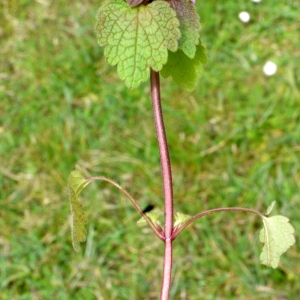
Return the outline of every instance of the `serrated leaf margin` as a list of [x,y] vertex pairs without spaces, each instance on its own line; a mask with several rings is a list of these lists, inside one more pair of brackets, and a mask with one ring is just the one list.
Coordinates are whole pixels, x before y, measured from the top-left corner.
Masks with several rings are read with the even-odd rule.
[[[155,1],[146,6],[141,6],[130,8],[126,3],[121,0],[115,0],[111,1],[106,1],[100,8],[98,12],[98,21],[95,28],[98,36],[98,44],[105,47],[104,52],[108,62],[112,65],[117,65],[118,73],[121,79],[125,81],[126,85],[130,88],[137,88],[141,82],[149,79],[150,74],[149,70],[150,66],[154,71],[160,71],[165,63],[167,62],[168,50],[175,51],[178,49],[178,41],[180,37],[179,22],[174,11],[166,1]],[[150,45],[147,49],[144,44],[146,41]],[[165,26],[161,26],[160,22],[167,22]],[[131,37],[132,32],[137,32],[136,36]],[[119,22],[124,19],[124,24],[119,24]],[[132,59],[131,50],[134,54]],[[130,24],[135,21],[135,25]],[[141,30],[142,34],[138,34]]]

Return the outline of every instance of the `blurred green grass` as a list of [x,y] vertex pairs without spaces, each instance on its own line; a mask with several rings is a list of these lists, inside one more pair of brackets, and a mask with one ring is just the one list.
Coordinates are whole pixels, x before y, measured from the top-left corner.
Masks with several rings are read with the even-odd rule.
[[[89,220],[89,235],[80,255],[72,250],[70,236],[70,216],[66,183],[68,174],[78,162],[88,174],[107,176],[121,183],[144,207],[150,202],[159,207],[163,206],[158,152],[153,123],[148,83],[142,84],[138,90],[129,91],[118,78],[115,69],[106,64],[102,49],[98,47],[93,29],[97,10],[101,3],[95,1],[3,0],[0,4],[0,214],[0,299],[158,299],[161,280],[163,245],[148,229],[136,226],[138,215],[124,196],[107,184],[92,184],[84,193],[84,204]],[[255,3],[229,0],[223,1],[196,2],[202,24],[202,40],[208,51],[209,61],[194,93],[188,93],[179,88],[170,80],[162,80],[163,106],[174,174],[174,189],[176,210],[189,214],[220,206],[243,206],[264,210],[274,200],[278,202],[275,212],[288,216],[297,231],[296,237],[299,241],[300,217],[300,77],[299,2],[290,0]],[[278,269],[269,269],[259,264],[259,254],[262,246],[257,238],[261,222],[252,216],[232,213],[210,216],[189,227],[175,242],[172,299],[298,299],[300,294],[299,242],[284,255]],[[272,77],[263,76],[262,67],[268,59],[276,62],[279,71]],[[251,15],[251,24],[242,24],[236,15],[246,9]]]

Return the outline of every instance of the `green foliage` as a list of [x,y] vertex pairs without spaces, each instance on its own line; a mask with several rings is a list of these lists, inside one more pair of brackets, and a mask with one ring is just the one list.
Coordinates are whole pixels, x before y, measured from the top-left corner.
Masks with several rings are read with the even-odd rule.
[[92,180],[89,180],[83,177],[82,173],[81,168],[77,165],[74,171],[71,172],[68,180],[69,188],[73,190],[75,194],[76,197],[78,197],[81,192]]
[[196,51],[196,46],[199,42],[199,37],[200,27],[199,16],[197,12],[194,4],[189,0],[171,0],[170,5],[176,12],[177,17],[180,23],[180,28],[181,36],[179,40],[179,48],[182,49],[185,54],[190,58],[194,58]]
[[171,76],[176,83],[190,91],[194,89],[198,81],[198,80],[202,73],[202,65],[207,62],[207,58],[205,53],[205,49],[200,42],[196,47],[196,51],[194,59],[189,58],[181,49],[174,53],[169,52],[169,56],[167,64],[162,68],[161,75],[165,78]]
[[[164,213],[156,209],[153,210],[153,211],[146,213],[146,214],[151,221],[154,225],[156,227],[161,227],[162,224],[161,219]],[[142,219],[141,217],[137,223],[143,225],[148,224],[143,216]]]
[[177,228],[184,224],[185,222],[191,218],[191,216],[177,212],[175,215],[174,229],[175,228]]
[[180,36],[179,25],[176,15],[167,2],[160,1],[156,1],[146,6],[141,6],[130,8],[127,3],[121,0],[106,1],[100,8],[98,14],[98,21],[96,26],[96,30],[98,37],[98,42],[100,46],[105,46],[105,53],[108,62],[112,65],[118,65],[118,72],[121,79],[125,80],[126,85],[130,88],[135,88],[143,81],[149,79],[149,67],[156,71],[160,71],[163,65],[167,62],[168,50],[176,51],[178,47],[178,40]]
[[79,200],[79,195],[83,188],[89,184],[92,180],[85,179],[82,174],[79,166],[76,166],[76,170],[72,171],[69,176],[68,183],[69,194],[71,207],[72,217],[72,243],[75,251],[79,250],[78,246],[78,242],[84,242],[86,239],[86,235],[87,233],[84,225],[88,222],[87,221],[84,211],[82,209],[82,205]]
[[[51,299],[94,300],[98,297],[105,299],[143,299],[148,296],[158,300],[161,274],[153,265],[161,265],[162,243],[147,228],[143,236],[135,223],[139,215],[118,191],[107,187],[100,220],[98,202],[92,201],[84,208],[89,219],[88,243],[83,256],[72,250],[69,231],[70,210],[65,185],[72,165],[80,164],[91,172],[105,174],[117,179],[131,191],[144,207],[150,198],[157,206],[163,206],[161,199],[160,174],[150,101],[144,88],[131,91],[118,79],[117,73],[104,61],[102,49],[95,42],[95,35],[91,27],[99,1],[68,0],[51,2],[25,0],[21,1],[0,1],[0,38],[2,47],[0,58],[0,94],[2,114],[0,114],[0,224],[1,246],[0,299]],[[299,95],[299,41],[295,27],[299,18],[299,7],[292,1],[263,1],[259,4],[248,1],[229,0],[220,2],[211,1],[195,3],[205,21],[202,31],[202,41],[209,46],[210,64],[195,91],[190,94],[168,80],[162,81],[169,143],[176,151],[171,152],[175,198],[178,210],[191,215],[197,211],[223,205],[255,207],[262,197],[268,204],[278,197],[281,213],[289,217],[295,229],[300,228],[299,207],[299,176],[300,172],[299,149],[300,114]],[[180,260],[175,266],[180,278],[173,287],[173,299],[181,299],[183,294],[188,300],[211,299],[298,299],[300,293],[299,232],[296,236],[297,243],[282,257],[278,269],[263,268],[254,254],[260,250],[258,243],[249,242],[257,227],[257,218],[248,218],[246,224],[240,222],[241,214],[233,214],[229,219],[217,214],[189,226],[174,243],[174,256]],[[261,72],[262,64],[269,58],[275,59],[278,66],[278,74],[268,79]],[[245,8],[251,14],[252,22],[246,25],[240,23],[236,15]],[[93,185],[84,191],[83,199],[99,197],[99,189]]]
[[269,215],[271,213],[276,204],[276,201],[272,201],[272,202],[268,208],[267,209],[266,213],[264,214]]
[[261,263],[276,269],[279,263],[280,257],[289,248],[295,243],[294,233],[294,229],[290,223],[289,224],[289,219],[280,215],[269,217],[263,217],[264,228],[260,231],[260,241],[264,243],[263,251],[260,257]]
[[170,2],[170,7],[167,2],[159,1],[155,1],[147,6],[129,7],[126,2],[120,0],[106,1],[99,9],[96,30],[98,37],[98,42],[100,46],[105,46],[105,54],[108,62],[112,65],[117,65],[119,75],[125,82],[129,88],[137,88],[141,82],[149,79],[149,69],[150,67],[157,71],[162,71],[162,74],[165,78],[171,75],[175,82],[181,86],[189,90],[194,89],[202,70],[202,64],[207,61],[204,48],[201,44],[199,37],[200,26],[199,17],[194,6],[190,0],[184,0],[182,1],[174,0]]

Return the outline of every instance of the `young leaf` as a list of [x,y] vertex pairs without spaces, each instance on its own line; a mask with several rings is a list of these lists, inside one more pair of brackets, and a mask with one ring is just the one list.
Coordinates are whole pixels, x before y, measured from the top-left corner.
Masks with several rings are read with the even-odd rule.
[[177,17],[180,23],[180,27],[181,37],[179,40],[179,48],[182,49],[185,54],[190,58],[194,58],[196,51],[196,46],[199,42],[199,38],[200,38],[199,34],[200,28],[199,16],[197,12],[194,4],[189,0],[170,0],[170,5],[176,12]]
[[79,197],[78,196],[85,186],[87,186],[92,180],[84,178],[82,174],[81,168],[77,165],[76,164],[75,170],[74,170],[70,173],[69,180],[69,187],[73,189],[77,197]]
[[82,209],[82,205],[80,202],[78,197],[83,188],[92,181],[84,178],[81,173],[80,168],[76,165],[76,170],[72,171],[69,176],[68,181],[68,185],[70,201],[72,217],[72,242],[74,250],[77,252],[79,251],[78,244],[80,242],[84,242],[86,239],[86,230],[84,226],[87,222],[87,220],[84,212]]
[[176,228],[180,226],[186,222],[187,220],[191,218],[191,216],[183,214],[179,212],[178,211],[175,215],[175,219],[174,228]]
[[129,88],[136,88],[140,83],[148,79],[150,74],[149,70],[150,66],[154,71],[160,71],[167,61],[168,55],[168,49],[171,51],[176,51],[178,47],[178,39],[180,38],[179,23],[175,12],[166,1],[155,1],[146,6],[129,7],[127,3],[121,0],[111,0],[105,2],[100,8],[98,14],[98,21],[96,27],[96,31],[98,38],[98,42],[100,46],[105,46],[105,54],[108,62],[112,65],[117,65],[119,75]]
[[176,53],[169,52],[169,56],[167,64],[163,67],[161,74],[165,79],[171,75],[173,79],[178,85],[183,87],[190,91],[194,89],[202,72],[202,64],[207,63],[207,58],[205,53],[205,49],[200,42],[196,47],[195,57],[192,59],[186,56],[182,50],[178,50]]
[[290,223],[289,224],[289,219],[280,215],[270,217],[263,217],[264,228],[260,231],[260,241],[265,243],[263,250],[260,256],[261,263],[276,269],[279,263],[280,257],[290,247],[295,243],[294,233],[294,229]]
[[276,204],[276,201],[273,201],[269,207],[268,206],[267,210],[265,214],[268,215],[271,213]]
[[[147,216],[154,225],[157,228],[161,228],[161,224],[160,217],[164,214],[160,211],[155,209],[145,214],[147,215]],[[137,223],[138,224],[147,224],[147,223],[144,217],[141,217]]]

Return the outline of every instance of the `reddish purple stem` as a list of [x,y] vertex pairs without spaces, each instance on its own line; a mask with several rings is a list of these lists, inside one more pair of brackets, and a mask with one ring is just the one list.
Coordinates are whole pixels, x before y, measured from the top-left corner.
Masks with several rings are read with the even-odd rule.
[[165,242],[164,269],[163,274],[161,294],[161,300],[167,300],[169,296],[170,285],[171,283],[172,259],[172,244],[173,222],[173,201],[172,178],[170,161],[168,148],[166,135],[164,126],[162,110],[161,105],[160,88],[159,73],[154,71],[151,69],[151,74],[150,78],[151,84],[151,93],[153,109],[158,142],[160,155],[162,173],[164,196],[164,206],[165,226],[164,224]]

